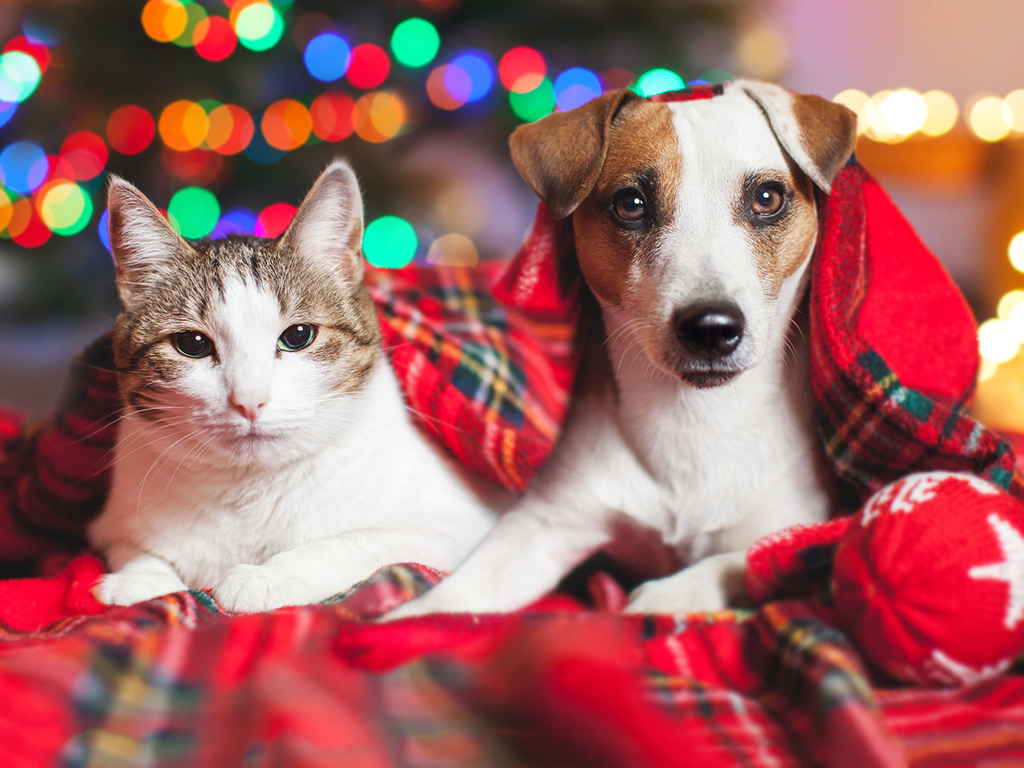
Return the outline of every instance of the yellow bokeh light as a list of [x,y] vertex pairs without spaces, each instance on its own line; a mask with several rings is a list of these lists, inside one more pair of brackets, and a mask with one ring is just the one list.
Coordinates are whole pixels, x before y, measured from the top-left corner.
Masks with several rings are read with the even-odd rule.
[[993,96],[987,96],[977,100],[971,108],[968,121],[972,131],[982,140],[990,142],[998,141],[1004,138],[1009,132],[1013,117],[1012,111],[1001,98]]
[[980,364],[978,377],[979,381],[985,381],[993,377],[998,369],[998,364],[982,357]]
[[858,115],[858,133],[861,134],[865,131],[867,124],[863,114],[866,106],[870,98],[868,94],[857,89],[848,89],[841,92],[834,97],[833,101],[849,108]]
[[143,26],[148,36],[159,42],[169,42],[181,35],[188,23],[188,12],[184,5],[177,0],[150,0],[143,8],[141,17]]
[[898,136],[906,138],[922,128],[928,116],[928,108],[924,99],[918,92],[908,88],[901,88],[888,95],[879,107],[884,123],[887,129]]
[[440,237],[431,244],[426,257],[428,263],[438,265],[476,267],[479,260],[478,252],[472,240],[465,236],[457,233],[450,233]]
[[874,140],[887,142],[898,141],[903,139],[890,129],[886,123],[882,107],[887,98],[894,92],[890,90],[882,90],[872,96],[864,107],[865,135]]
[[1024,133],[1024,89],[1020,89],[1012,92],[1005,97],[1004,102],[1011,115],[1009,122],[1011,130],[1017,133]]
[[998,318],[1002,320],[1007,320],[1011,311],[1018,305],[1024,302],[1024,291],[1020,290],[1013,290],[1004,295],[1000,300],[998,304],[997,313]]
[[990,319],[981,324],[978,329],[979,351],[982,357],[995,363],[1002,363],[1007,362],[1016,356],[1020,347],[1020,343],[1008,322],[997,319]]
[[1018,304],[1009,311],[1006,321],[1017,341],[1024,344],[1024,304]]
[[1011,264],[1017,271],[1024,272],[1024,231],[1014,236],[1011,240],[1008,249],[1008,253]]
[[927,107],[928,113],[924,124],[920,129],[923,134],[934,137],[943,135],[951,130],[955,125],[959,116],[959,108],[955,99],[948,93],[938,90],[931,90],[922,95]]

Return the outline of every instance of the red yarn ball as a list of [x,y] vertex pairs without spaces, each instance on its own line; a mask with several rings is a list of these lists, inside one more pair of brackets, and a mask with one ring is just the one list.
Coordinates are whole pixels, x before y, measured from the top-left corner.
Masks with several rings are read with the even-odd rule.
[[883,670],[902,681],[930,685],[957,685],[975,682],[1003,672],[1024,650],[1024,505],[1010,495],[975,476],[942,472],[913,474],[887,486],[871,498],[854,519],[837,548],[832,579],[835,602],[844,630],[866,657]]

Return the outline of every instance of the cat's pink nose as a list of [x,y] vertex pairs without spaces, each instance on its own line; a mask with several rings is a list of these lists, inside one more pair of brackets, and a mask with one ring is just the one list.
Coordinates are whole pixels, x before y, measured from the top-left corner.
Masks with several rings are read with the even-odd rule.
[[257,419],[261,410],[266,404],[270,397],[263,393],[243,393],[245,394],[232,393],[229,398],[230,405],[248,420],[254,423]]

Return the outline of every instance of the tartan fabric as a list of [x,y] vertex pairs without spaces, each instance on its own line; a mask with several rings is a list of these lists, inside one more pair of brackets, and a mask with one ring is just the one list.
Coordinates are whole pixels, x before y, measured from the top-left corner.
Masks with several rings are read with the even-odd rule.
[[203,591],[184,592],[92,617],[74,617],[37,632],[3,632],[0,649],[0,755],[5,766],[77,765],[216,766],[230,765],[381,766],[535,766],[631,768],[680,766],[952,766],[1024,759],[1024,676],[1010,675],[973,687],[939,690],[896,689],[869,675],[845,638],[829,626],[829,606],[811,601],[776,601],[756,611],[732,611],[686,618],[614,616],[576,608],[518,614],[428,617],[381,625],[358,620],[425,589],[438,575],[414,566],[389,568],[335,603],[247,616],[222,615]]

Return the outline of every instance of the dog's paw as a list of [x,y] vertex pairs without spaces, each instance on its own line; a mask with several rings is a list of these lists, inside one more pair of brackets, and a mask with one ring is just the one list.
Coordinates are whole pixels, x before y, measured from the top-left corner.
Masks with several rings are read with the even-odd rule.
[[180,578],[166,573],[154,572],[152,573],[112,573],[104,575],[92,590],[92,594],[102,603],[109,605],[131,605],[149,600],[164,595],[189,589]]
[[629,613],[684,615],[690,613],[700,613],[720,611],[729,607],[730,602],[742,595],[742,581],[745,555],[741,552],[723,554],[707,558],[676,574],[662,579],[646,582],[631,593],[629,603],[623,611]]

